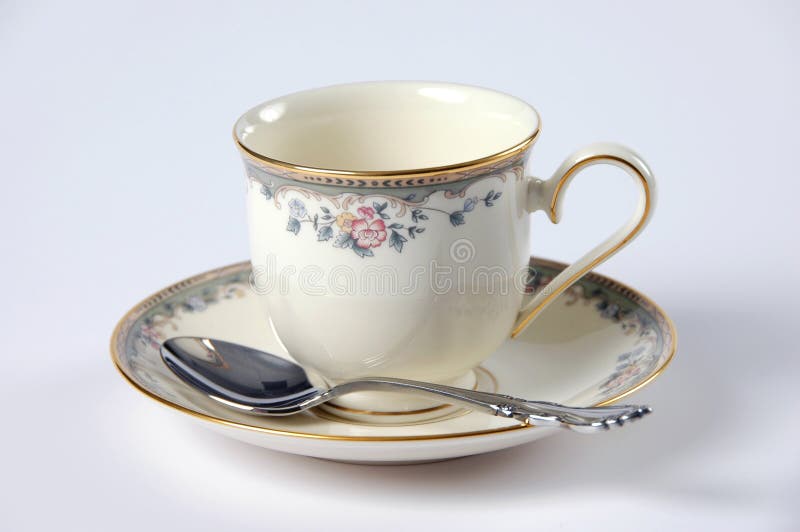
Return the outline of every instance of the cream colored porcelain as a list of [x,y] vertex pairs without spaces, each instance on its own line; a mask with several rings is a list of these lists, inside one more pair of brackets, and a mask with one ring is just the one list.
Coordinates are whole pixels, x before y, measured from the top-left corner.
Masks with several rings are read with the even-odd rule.
[[[269,327],[291,355],[335,383],[349,378],[387,376],[431,381],[469,387],[477,385],[473,370],[512,335],[519,334],[554,297],[637,235],[648,221],[655,201],[652,173],[638,155],[619,145],[595,144],[575,153],[546,182],[526,175],[525,166],[540,126],[537,111],[519,99],[487,89],[452,84],[420,82],[379,82],[345,85],[297,93],[261,105],[247,112],[235,125],[235,134],[243,154],[248,178],[247,200],[254,284],[261,295],[265,329]],[[523,305],[530,240],[529,213],[545,209],[555,223],[560,218],[564,191],[579,170],[596,163],[614,164],[630,172],[640,190],[640,202],[630,223],[564,271],[548,288]],[[395,419],[379,413],[436,411],[434,402],[402,395],[370,393],[337,399],[340,408],[376,411],[375,423]]]
[[334,86],[300,92],[261,104],[247,112],[236,122],[235,131],[237,139],[252,152],[303,167],[363,172],[370,171],[392,174],[401,171],[460,164],[496,154],[519,145],[539,130],[539,119],[535,110],[523,101],[492,90],[453,84],[420,82],[374,82]]
[[[487,452],[522,444],[552,434],[550,429],[525,427],[507,419],[472,413],[453,416],[438,411],[439,419],[426,423],[401,426],[356,424],[315,410],[290,417],[255,417],[223,406],[180,381],[164,366],[159,355],[160,343],[173,336],[206,335],[246,344],[288,357],[275,336],[259,320],[259,299],[249,287],[250,265],[241,263],[202,274],[163,289],[135,306],[119,323],[111,341],[112,358],[124,377],[137,389],[164,405],[232,438],[275,450],[322,458],[354,462],[389,463],[438,460]],[[581,406],[612,403],[648,383],[666,367],[676,350],[676,334],[668,317],[653,303],[632,289],[597,274],[590,274],[566,291],[538,318],[537,327],[526,330],[514,340],[508,340],[485,361],[478,373],[488,389],[531,399],[540,399]],[[546,286],[565,265],[546,261],[535,262],[534,290]]]

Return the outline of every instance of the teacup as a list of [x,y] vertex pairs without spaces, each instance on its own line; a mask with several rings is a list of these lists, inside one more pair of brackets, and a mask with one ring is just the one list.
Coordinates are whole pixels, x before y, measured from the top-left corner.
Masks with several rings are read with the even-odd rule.
[[[537,111],[520,99],[492,90],[458,84],[427,82],[368,82],[303,91],[263,103],[246,112],[235,124],[234,137],[242,154],[248,178],[247,201],[254,288],[269,311],[269,325],[292,357],[334,383],[365,376],[406,378],[470,387],[476,386],[475,368],[510,337],[520,334],[555,297],[638,235],[652,214],[656,190],[651,171],[636,153],[618,144],[593,144],[571,155],[548,181],[528,176],[524,170],[541,127]],[[597,163],[615,164],[633,176],[641,197],[631,221],[557,276],[540,292],[528,295],[531,213],[544,209],[554,223],[559,221],[565,189],[581,169]],[[336,402],[337,413],[353,419],[381,421],[416,420],[445,413],[441,406],[413,396],[372,394],[346,396]]]

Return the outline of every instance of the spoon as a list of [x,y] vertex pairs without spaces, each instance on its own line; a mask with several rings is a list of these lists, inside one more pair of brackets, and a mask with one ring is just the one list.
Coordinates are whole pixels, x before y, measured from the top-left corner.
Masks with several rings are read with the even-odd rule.
[[505,395],[477,391],[423,382],[383,377],[363,378],[346,382],[330,387],[319,377],[308,373],[300,365],[275,355],[242,345],[215,339],[192,337],[177,337],[165,341],[161,348],[161,356],[167,366],[181,379],[224,405],[258,415],[285,416],[303,411],[348,393],[362,391],[402,391],[418,394],[445,397],[448,403],[457,404],[498,416],[516,419],[526,424],[541,426],[561,426],[585,433],[608,429],[612,425],[622,425],[652,412],[649,407],[630,405],[587,407],[570,407],[550,402],[530,401]]

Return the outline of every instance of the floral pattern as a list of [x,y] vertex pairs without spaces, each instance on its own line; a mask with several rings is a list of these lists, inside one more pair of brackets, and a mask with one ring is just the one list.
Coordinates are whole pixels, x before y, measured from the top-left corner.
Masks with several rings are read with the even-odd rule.
[[185,313],[197,313],[204,312],[211,305],[225,299],[243,298],[246,294],[248,276],[238,276],[216,286],[208,286],[196,293],[189,292],[183,299],[166,301],[142,318],[137,334],[133,336],[135,342],[142,347],[158,350],[161,343],[168,337],[167,333],[171,330],[177,330],[178,322]]
[[650,361],[645,346],[639,346],[633,350],[626,352],[618,356],[617,361],[617,365],[613,373],[604,381],[600,384],[599,389],[604,393],[615,393],[624,388],[626,384],[630,382],[646,372]]
[[[480,207],[491,208],[503,193],[491,190],[483,196],[474,196],[466,198],[461,208],[451,211],[409,203],[409,199],[405,198],[401,213],[410,212],[410,220],[405,220],[389,213],[389,201],[373,201],[371,206],[363,205],[357,208],[354,213],[349,210],[334,212],[328,207],[318,206],[318,212],[311,213],[304,202],[299,198],[292,198],[288,203],[289,213],[286,230],[296,235],[300,234],[304,224],[310,224],[318,242],[330,241],[335,248],[349,249],[362,258],[374,256],[374,249],[386,245],[401,254],[408,239],[414,239],[425,231],[425,224],[433,215],[446,216],[450,224],[455,227],[465,224],[469,213]],[[261,192],[267,200],[274,198],[274,192],[267,185],[262,185]]]
[[[523,180],[526,155],[522,154],[496,164],[482,166],[470,171],[419,178],[380,180],[349,178],[326,178],[284,172],[245,157],[246,172],[250,189],[259,191],[265,200],[287,213],[285,229],[293,235],[328,243],[337,249],[350,250],[360,257],[371,257],[379,250],[390,248],[401,254],[408,243],[424,233],[428,222],[439,216],[454,227],[466,224],[475,209],[493,207],[503,195],[502,191],[491,190],[475,194],[469,192],[477,183],[487,183],[490,178],[506,183],[508,179]],[[439,193],[448,201],[448,206],[429,206],[428,201],[432,195]],[[352,224],[360,220],[368,223],[365,228],[360,222],[355,235]],[[352,191],[353,187],[372,189],[369,193]],[[378,219],[383,220],[383,228],[373,222]],[[448,207],[459,202],[458,208]]]
[[386,240],[386,228],[384,222],[380,219],[370,222],[366,219],[358,219],[352,222],[350,236],[353,241],[353,245],[363,249],[367,249],[373,247],[377,247]]
[[[565,299],[565,304],[569,306],[580,304],[594,306],[600,317],[619,324],[624,334],[636,336],[636,348],[618,355],[615,369],[604,381],[598,384],[595,399],[599,400],[622,391],[632,383],[649,374],[658,366],[659,359],[652,354],[662,351],[664,339],[652,315],[617,292],[609,289],[600,283],[589,281],[593,274],[589,274],[584,279],[567,289],[561,297]],[[533,293],[549,284],[559,271],[537,266],[530,266],[529,281],[526,292]]]

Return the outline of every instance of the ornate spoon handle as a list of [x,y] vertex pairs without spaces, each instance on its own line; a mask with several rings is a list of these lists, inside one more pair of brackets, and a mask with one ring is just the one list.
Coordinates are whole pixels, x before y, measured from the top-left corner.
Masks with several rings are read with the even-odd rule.
[[569,407],[554,403],[516,399],[504,405],[498,405],[499,411],[497,415],[511,417],[536,426],[565,426],[577,432],[589,433],[609,429],[612,425],[621,426],[627,421],[633,421],[653,411],[650,407],[637,405],[617,405],[597,407]]
[[617,405],[593,407],[572,407],[550,402],[538,401],[531,401],[506,395],[483,392],[423,382],[389,378],[368,378],[344,383],[336,386],[324,400],[355,391],[406,391],[412,393],[426,393],[448,398],[450,402],[464,405],[474,409],[481,409],[498,416],[516,419],[524,423],[539,426],[563,426],[578,432],[589,433],[609,429],[612,425],[621,426],[627,421],[633,421],[653,411],[650,407],[638,405]]

